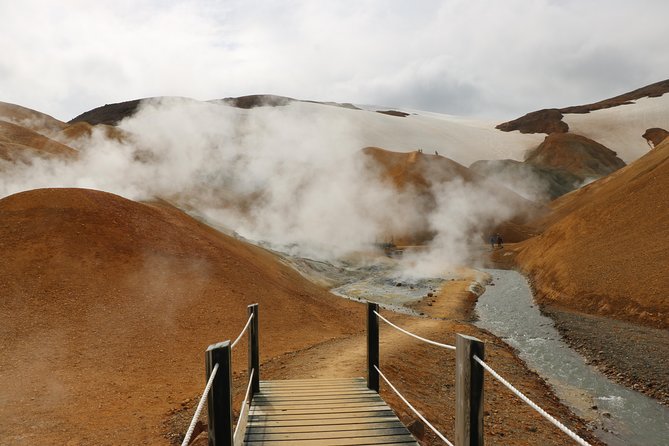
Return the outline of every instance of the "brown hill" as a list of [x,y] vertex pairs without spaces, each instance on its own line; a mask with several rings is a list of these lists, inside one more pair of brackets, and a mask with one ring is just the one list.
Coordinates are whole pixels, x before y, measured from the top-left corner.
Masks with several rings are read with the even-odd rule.
[[496,126],[497,129],[508,132],[517,130],[521,133],[544,133],[548,134],[555,133],[563,133],[568,132],[569,128],[567,124],[562,121],[563,113],[558,109],[543,109],[533,112],[531,112],[517,119],[500,124]]
[[558,109],[544,109],[529,113],[521,117],[514,120],[499,124],[496,128],[503,131],[511,131],[518,130],[522,133],[542,133],[567,132],[569,129],[568,125],[562,121],[563,114],[572,113],[584,114],[593,111],[633,103],[631,102],[646,97],[657,97],[661,96],[669,91],[669,79],[668,79],[607,99],[598,102],[576,106],[565,107]]
[[549,201],[572,191],[581,185],[584,179],[565,170],[538,166],[524,162],[506,159],[507,160],[480,160],[473,163],[469,168],[478,174],[484,176],[497,178],[501,183],[522,181],[524,179],[534,179],[538,183],[533,185],[535,194],[540,197],[544,196],[544,201]]
[[649,128],[643,133],[642,137],[647,140],[647,141],[652,148],[658,145],[663,141],[669,136],[669,132],[662,128]]
[[36,156],[44,158],[49,158],[58,157],[71,159],[76,157],[78,152],[71,148],[47,137],[28,128],[4,121],[0,121],[0,159],[4,159],[10,161],[17,161],[30,162],[30,159]]
[[669,187],[669,141],[665,141],[640,159],[608,176],[560,198],[552,203],[552,212],[536,223],[540,229],[545,229],[542,234],[520,245],[517,261],[532,280],[540,302],[594,314],[598,314],[664,328],[669,327],[669,299],[665,296],[669,285],[669,266],[668,253],[669,228],[667,224]]
[[46,114],[11,103],[0,102],[0,120],[12,123],[29,129],[39,133],[50,134],[62,130],[67,124],[54,118]]
[[92,137],[94,130],[100,130],[107,139],[115,140],[120,142],[124,140],[126,136],[123,131],[116,127],[104,124],[98,124],[94,126],[84,121],[80,121],[75,123],[67,125],[63,130],[59,132],[56,138],[76,146],[77,139],[85,141]]
[[[155,101],[163,99],[174,99],[171,97],[152,97],[104,105],[85,112],[72,119],[68,124],[73,124],[83,122],[93,125],[97,125],[102,124],[110,126],[115,126],[122,120],[135,114],[138,110],[143,101]],[[265,106],[284,106],[296,100],[291,98],[272,95],[248,95],[249,96],[223,98],[219,101],[230,106],[247,109]],[[197,100],[186,98],[178,98],[187,101],[195,101]]]
[[285,106],[297,100],[289,97],[266,94],[260,94],[258,95],[250,95],[238,97],[230,97],[222,99],[221,101],[231,106],[244,109],[249,109],[259,107],[264,107],[268,106],[270,107]]
[[112,126],[117,124],[124,118],[132,116],[138,109],[140,104],[144,99],[138,99],[119,103],[107,104],[85,112],[77,116],[68,122],[68,124],[73,124],[79,122],[86,122],[92,125],[103,124]]
[[552,200],[576,189],[584,183],[607,175],[625,165],[623,161],[617,157],[615,152],[600,144],[586,137],[569,133],[552,133],[546,137],[540,145],[527,153],[524,162],[520,162],[512,160],[481,160],[471,164],[470,169],[477,174],[488,177],[493,177],[504,184],[515,183],[524,178],[536,181],[535,192],[540,195],[545,195],[547,200]]
[[584,136],[567,133],[554,133],[547,136],[543,142],[535,149],[529,152],[524,160],[528,163],[540,167],[564,170],[582,179],[591,178],[599,178],[609,174],[620,168],[626,166],[624,162],[616,156],[616,152]]
[[[0,439],[16,444],[163,444],[161,424],[169,411],[179,407],[181,402],[201,392],[204,348],[211,343],[235,337],[246,321],[246,304],[260,302],[261,361],[363,328],[355,305],[331,295],[308,282],[268,252],[225,236],[167,205],[136,203],[105,192],[76,189],[41,189],[17,194],[0,200],[0,249],[4,258],[0,266],[0,383]],[[246,346],[244,341],[232,357],[237,370],[246,368]]]
[[419,151],[404,153],[394,152],[374,147],[367,147],[361,151],[366,158],[367,168],[378,173],[380,180],[396,188],[404,201],[407,215],[413,215],[413,226],[404,234],[391,233],[397,244],[419,244],[430,240],[435,234],[430,231],[428,217],[438,203],[435,193],[439,193],[440,188],[470,186],[489,196],[500,206],[505,206],[515,211],[515,216],[503,227],[493,227],[494,222],[481,222],[475,226],[486,234],[492,231],[501,232],[506,241],[515,242],[526,239],[529,235],[522,227],[526,219],[540,210],[539,206],[515,193],[498,183],[491,181],[466,167],[448,158],[437,155],[425,154]]
[[476,176],[466,167],[448,158],[442,156],[427,154],[417,151],[406,153],[394,152],[375,147],[367,147],[362,150],[363,155],[374,161],[374,163],[382,169],[384,178],[392,181],[395,186],[401,189],[411,186],[425,188],[437,183],[452,181],[458,179],[472,182]]

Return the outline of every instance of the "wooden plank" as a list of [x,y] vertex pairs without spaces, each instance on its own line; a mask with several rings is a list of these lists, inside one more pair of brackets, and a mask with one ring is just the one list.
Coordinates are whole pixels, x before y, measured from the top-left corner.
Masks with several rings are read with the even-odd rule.
[[[411,444],[417,445],[416,440],[409,434],[398,435],[358,438],[321,439],[288,440],[290,445],[309,446],[338,446],[369,445],[386,444],[390,443]],[[246,441],[244,445],[251,446],[255,446],[268,445],[264,440],[258,440],[256,441]]]
[[326,397],[331,396],[346,395],[350,396],[373,395],[373,393],[360,392],[352,391],[341,392],[323,391],[320,392],[316,391],[298,391],[300,392],[288,393],[264,393],[259,395],[271,398],[285,397],[294,396],[298,397],[317,396]]
[[321,387],[344,388],[353,388],[362,389],[367,387],[363,383],[351,382],[347,382],[337,383],[331,382],[333,383],[310,383],[296,384],[285,386],[273,386],[261,385],[261,390],[288,390],[300,388],[317,388]]
[[291,409],[290,411],[283,409],[278,409],[274,410],[270,409],[263,409],[253,408],[250,414],[254,416],[263,415],[277,415],[281,414],[302,415],[330,414],[343,413],[373,412],[380,411],[388,411],[388,406],[383,403],[375,406],[354,407],[332,408],[321,408],[312,410],[308,409]]
[[[335,392],[357,392],[369,390],[363,387],[351,386],[306,386],[304,387],[282,388],[262,388],[258,394],[275,394],[280,393],[303,392],[318,392],[322,391]],[[372,391],[370,392],[377,393]]]
[[335,382],[365,382],[364,378],[360,377],[354,378],[315,378],[293,379],[278,380],[260,381],[260,385],[281,385],[286,384],[308,382],[312,383]]
[[264,380],[260,382],[263,385],[278,385],[295,383],[308,382],[314,383],[333,382],[365,382],[364,378],[360,377],[354,378],[308,378],[294,379],[272,380]]
[[336,389],[360,389],[358,390],[366,389],[366,386],[361,384],[349,383],[324,383],[320,384],[309,384],[285,386],[261,386],[261,391],[288,391],[300,389],[317,389],[321,388]]
[[284,420],[263,421],[257,422],[250,420],[248,424],[249,428],[254,428],[263,426],[270,427],[285,427],[308,426],[322,426],[326,429],[330,429],[331,426],[344,425],[361,425],[394,422],[400,423],[396,416],[377,416],[365,417],[343,418],[310,419]]
[[316,439],[347,438],[356,438],[403,435],[406,435],[406,428],[403,426],[400,427],[388,428],[383,429],[379,428],[363,430],[349,431],[321,431],[299,432],[282,433],[268,432],[247,432],[246,441],[256,441],[263,440],[268,441]]
[[351,387],[352,388],[304,388],[288,390],[283,389],[271,390],[264,389],[257,395],[280,395],[284,394],[288,395],[293,394],[314,394],[329,393],[333,394],[340,393],[342,394],[347,393],[359,394],[357,393],[372,394],[377,394],[376,392],[366,389],[355,388]]
[[392,421],[371,423],[345,424],[335,424],[327,425],[321,424],[315,425],[301,425],[287,426],[283,425],[269,426],[263,424],[256,426],[251,424],[247,429],[247,434],[253,434],[261,432],[270,433],[313,432],[320,431],[324,432],[343,431],[354,431],[376,429],[405,428],[397,419]]
[[395,416],[394,412],[389,409],[384,411],[375,411],[351,413],[329,414],[311,414],[307,415],[301,414],[292,414],[288,413],[267,415],[268,414],[260,415],[249,414],[249,420],[251,421],[258,422],[262,420],[268,421],[285,420],[310,420],[317,419],[342,418],[372,417],[376,416],[380,417]]
[[351,379],[264,381],[260,383],[261,390],[254,397],[250,411],[244,439],[244,445],[301,446],[396,445],[419,445],[407,429],[377,393],[368,389],[366,381],[362,378]]
[[338,400],[350,398],[362,398],[369,399],[373,398],[380,399],[376,393],[368,393],[357,392],[349,394],[343,393],[337,393],[329,395],[312,395],[303,393],[301,394],[276,394],[272,395],[264,393],[260,393],[253,397],[253,401],[259,402],[266,401],[274,401],[289,400],[294,401],[320,399],[325,399]]
[[272,410],[307,410],[316,411],[323,408],[342,408],[365,407],[388,406],[382,401],[371,400],[373,401],[359,401],[327,402],[317,403],[312,401],[312,404],[306,405],[301,402],[287,402],[270,404],[254,405],[255,410],[271,411]]
[[271,400],[253,401],[255,406],[284,405],[287,403],[294,404],[300,404],[306,407],[307,406],[322,404],[330,404],[353,403],[361,403],[378,401],[378,398],[347,397],[343,398],[320,398],[298,399],[288,399],[288,398],[277,400]]

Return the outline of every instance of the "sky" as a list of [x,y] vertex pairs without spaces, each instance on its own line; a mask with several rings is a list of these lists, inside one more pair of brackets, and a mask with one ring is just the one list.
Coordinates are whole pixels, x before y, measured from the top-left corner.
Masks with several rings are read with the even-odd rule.
[[0,100],[35,109],[66,121],[83,112],[105,104],[153,96],[181,96],[204,100],[252,94],[275,94],[301,99],[376,105],[496,119],[510,119],[540,108],[576,105],[608,98],[669,77],[669,52],[666,47],[666,19],[669,15],[669,3],[665,0],[441,0],[329,0],[216,0],[121,0],[117,1],[79,0],[0,0],[2,55],[0,59]]

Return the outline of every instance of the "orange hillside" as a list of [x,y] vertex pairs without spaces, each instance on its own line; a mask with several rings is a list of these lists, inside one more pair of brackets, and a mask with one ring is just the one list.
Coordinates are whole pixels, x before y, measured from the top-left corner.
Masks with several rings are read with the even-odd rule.
[[52,157],[73,158],[77,156],[77,151],[67,146],[49,138],[28,128],[4,121],[0,121],[0,159],[12,161],[21,161],[28,162],[34,156],[50,158]]
[[[438,186],[457,189],[464,184],[494,198],[496,202],[511,209],[516,214],[507,225],[492,228],[493,223],[483,230],[486,234],[494,229],[502,233],[504,239],[510,242],[523,240],[528,236],[523,224],[527,217],[537,212],[540,207],[503,186],[446,157],[418,152],[402,153],[394,152],[374,147],[368,147],[362,150],[368,169],[378,172],[379,179],[393,186],[402,194],[407,207],[406,214],[411,213],[419,223],[412,227],[409,234],[394,234],[396,242],[409,244],[426,242],[434,236],[427,220],[437,203]],[[420,217],[424,218],[421,224]]]
[[61,130],[67,125],[63,122],[58,120],[49,115],[24,107],[14,104],[4,102],[0,102],[0,121],[5,121],[25,127],[36,132],[48,135]]
[[[201,392],[204,370],[204,351],[208,344],[236,337],[246,321],[246,305],[260,303],[261,361],[363,329],[356,304],[333,296],[310,283],[266,251],[221,234],[171,207],[158,204],[140,204],[108,193],[78,189],[40,189],[0,199],[0,249],[4,258],[0,265],[0,386],[3,390],[0,408],[0,437],[10,443],[77,444],[163,444],[161,422],[181,402]],[[245,341],[232,358],[237,369],[246,369]]]
[[520,265],[531,277],[541,302],[577,310],[619,318],[661,327],[669,327],[669,300],[666,293],[669,288],[669,226],[669,141],[665,141],[635,162],[598,181],[554,201],[552,213],[537,224],[545,229],[544,234],[522,243],[517,259]]

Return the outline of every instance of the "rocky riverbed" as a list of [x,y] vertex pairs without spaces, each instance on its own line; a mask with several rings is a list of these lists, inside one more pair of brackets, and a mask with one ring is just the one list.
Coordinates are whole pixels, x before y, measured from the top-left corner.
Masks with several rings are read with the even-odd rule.
[[618,383],[647,395],[669,407],[669,331],[642,326],[617,320],[561,310],[553,307],[543,307],[541,311],[555,321],[555,326],[568,344],[584,356],[588,362],[610,378]]

